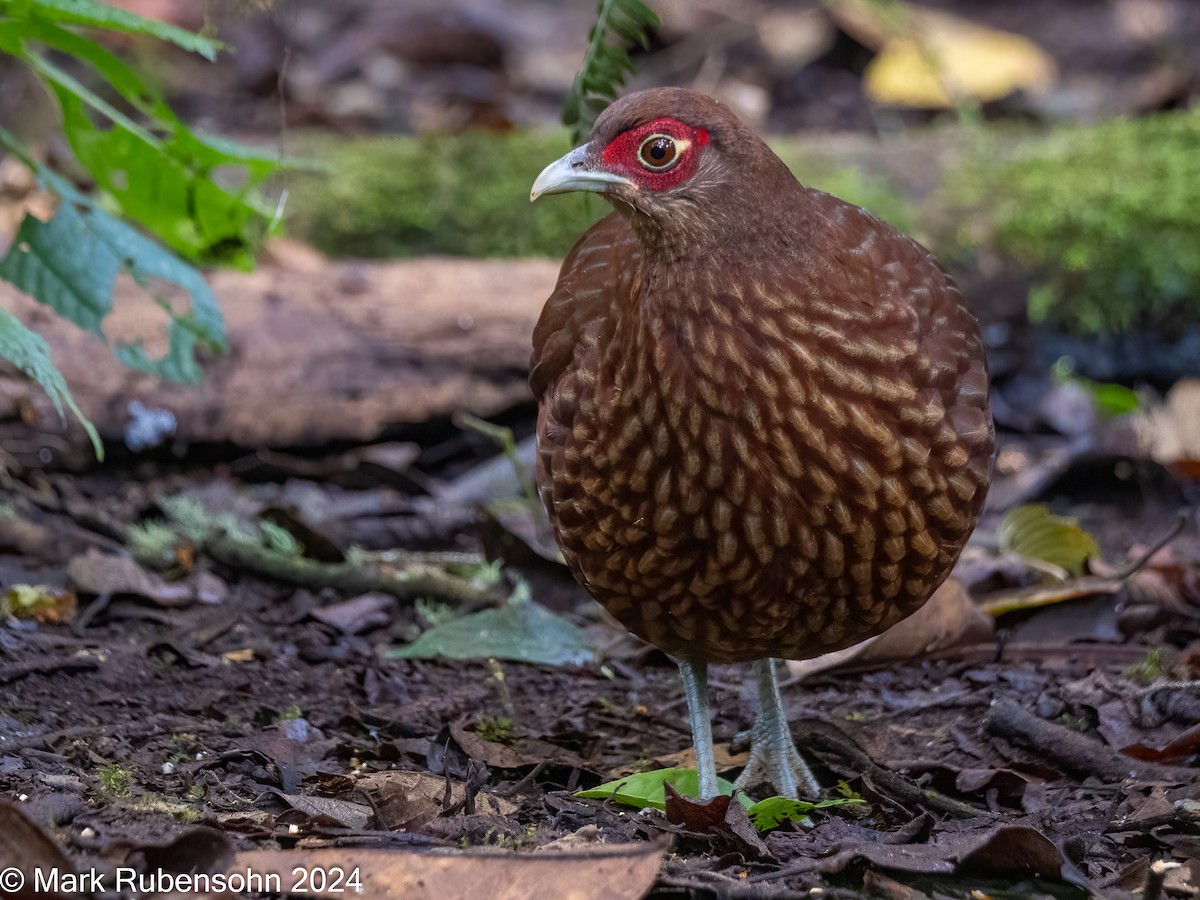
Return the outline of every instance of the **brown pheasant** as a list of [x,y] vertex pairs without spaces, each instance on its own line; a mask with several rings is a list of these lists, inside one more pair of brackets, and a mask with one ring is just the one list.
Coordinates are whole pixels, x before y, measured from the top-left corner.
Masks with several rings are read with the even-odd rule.
[[668,88],[639,92],[614,103],[596,122],[590,141],[544,169],[530,196],[570,191],[598,191],[617,209],[589,230],[569,253],[534,334],[531,385],[539,402],[537,483],[565,558],[576,578],[627,628],[680,660],[696,748],[702,798],[717,792],[706,693],[706,663],[756,660],[760,701],[750,761],[739,784],[768,780],[789,796],[819,789],[795,749],[782,710],[771,658],[810,658],[876,635],[921,607],[947,576],[977,521],[987,491],[994,443],[985,360],[979,329],[956,286],[926,249],[860,208],[800,184],[761,139],[718,102],[690,91]]

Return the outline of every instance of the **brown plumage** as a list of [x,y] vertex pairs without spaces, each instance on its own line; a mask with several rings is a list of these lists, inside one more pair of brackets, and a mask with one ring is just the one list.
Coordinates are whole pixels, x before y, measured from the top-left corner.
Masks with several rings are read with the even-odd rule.
[[[882,631],[919,608],[948,574],[976,523],[987,491],[994,440],[980,332],[955,284],[924,248],[858,207],[801,185],[758,137],[716,101],[677,88],[637,93],[613,105],[597,122],[589,145],[572,155],[571,171],[609,171],[603,190],[618,210],[594,225],[571,250],[535,331],[531,384],[539,403],[537,483],[567,563],[579,581],[628,629],[671,654],[695,662],[734,662],[769,657],[806,658],[853,644]],[[678,161],[665,173],[637,170],[659,153],[642,131],[671,138]]]

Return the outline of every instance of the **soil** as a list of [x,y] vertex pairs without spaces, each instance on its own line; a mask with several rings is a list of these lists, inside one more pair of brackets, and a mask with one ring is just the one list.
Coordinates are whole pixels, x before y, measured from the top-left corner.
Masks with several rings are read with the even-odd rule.
[[[343,488],[322,477],[294,478],[236,460],[159,461],[74,475],[34,472],[11,482],[11,514],[0,538],[2,581],[76,587],[79,605],[62,604],[37,620],[8,618],[0,631],[0,788],[31,821],[50,833],[77,867],[110,870],[197,829],[212,830],[231,851],[361,847],[495,847],[523,852],[567,838],[588,843],[670,842],[651,896],[788,896],[818,888],[831,895],[942,896],[1131,896],[1163,880],[1180,896],[1194,888],[1200,835],[1196,814],[1200,709],[1195,672],[1200,620],[1183,571],[1195,582],[1194,531],[1176,539],[1176,591],[1163,601],[1130,589],[1001,618],[995,638],[943,649],[875,671],[822,673],[784,690],[793,731],[830,797],[852,796],[864,802],[812,813],[811,828],[789,822],[765,833],[709,820],[686,804],[665,814],[574,794],[635,771],[688,764],[685,706],[672,662],[609,624],[560,567],[528,552],[521,571],[536,586],[535,597],[582,627],[602,652],[593,664],[550,666],[499,660],[399,660],[383,655],[439,618],[429,602],[384,597],[346,608],[351,591],[291,585],[209,557],[203,543],[178,556],[171,575],[207,573],[209,589],[172,594],[135,585],[98,596],[77,586],[99,578],[80,560],[117,550],[124,525],[160,516],[156,498],[182,492],[241,511],[286,510],[282,525],[301,535],[305,509],[329,512],[307,542],[387,547],[422,513],[380,511],[387,487]],[[752,721],[754,702],[746,670],[730,665],[712,672],[715,733],[722,750]],[[425,443],[426,479],[467,480],[479,446],[461,438]],[[489,531],[467,515],[448,532],[432,527],[409,547],[474,550]],[[403,773],[418,773],[438,786],[436,802],[417,803],[414,786],[378,788]],[[1171,517],[1169,508],[1156,502],[1138,528],[1147,535]],[[1165,858],[1185,865],[1156,874],[1147,864]],[[1113,521],[1114,509],[1093,510],[1091,522]],[[204,865],[193,848],[180,866]],[[745,758],[730,752],[727,775]]]

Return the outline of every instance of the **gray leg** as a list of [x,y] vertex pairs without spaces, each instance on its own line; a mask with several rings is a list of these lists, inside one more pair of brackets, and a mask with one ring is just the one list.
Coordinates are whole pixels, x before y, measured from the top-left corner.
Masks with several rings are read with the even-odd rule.
[[762,659],[754,663],[759,699],[759,711],[751,733],[751,758],[736,782],[737,787],[744,788],[764,781],[771,784],[781,795],[791,798],[814,797],[819,794],[820,786],[795,747],[784,712],[775,672],[774,659]]
[[711,722],[707,693],[707,664],[681,661],[679,665],[684,691],[687,701],[699,780],[699,799],[707,800],[717,796],[718,792]]

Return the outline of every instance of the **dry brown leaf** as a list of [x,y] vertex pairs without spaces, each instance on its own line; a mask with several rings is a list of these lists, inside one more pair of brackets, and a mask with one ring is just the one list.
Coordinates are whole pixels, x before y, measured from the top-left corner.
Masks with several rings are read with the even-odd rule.
[[170,582],[143,568],[132,558],[91,549],[86,553],[72,558],[67,567],[68,580],[81,592],[100,595],[131,594],[147,598],[162,606],[185,606],[196,602],[214,604],[222,602],[229,589],[220,579],[208,572],[198,571],[177,582]]
[[[693,769],[697,767],[694,747],[690,746],[673,753],[655,756],[656,767],[667,768],[688,768]],[[745,766],[749,759],[749,752],[731,753],[725,744],[715,744],[713,749],[716,767],[719,772]],[[633,774],[636,770],[636,762],[627,767],[612,771],[613,777],[618,778]]]
[[[389,830],[412,827],[441,815],[444,811],[443,802],[446,797],[447,779],[422,772],[399,771],[387,771],[368,775],[358,781],[358,788],[371,796],[379,827]],[[517,808],[515,804],[505,798],[481,791],[474,800],[479,812],[505,816],[513,814]],[[460,782],[450,780],[448,807],[453,807],[463,801],[466,787]]]
[[803,679],[819,673],[850,666],[866,667],[907,660],[952,647],[989,640],[994,632],[993,622],[973,601],[962,583],[952,578],[941,586],[924,606],[912,615],[881,634],[848,648],[811,659],[787,662],[788,671],[794,678]]
[[371,821],[373,813],[370,807],[360,803],[355,803],[330,797],[278,794],[281,799],[294,809],[312,818],[323,817],[338,823],[347,828],[357,830],[365,829]]
[[1148,403],[1130,418],[1142,451],[1160,463],[1176,463],[1200,460],[1200,378],[1184,378],[1173,385],[1162,403]]
[[[67,877],[74,873],[74,868],[57,844],[32,823],[19,806],[0,796],[0,865],[6,877],[3,887],[6,894],[18,898],[57,898],[63,896],[55,891],[34,891],[36,870],[44,872],[57,871]],[[9,875],[10,870],[18,875]]]
[[[655,880],[664,851],[659,845],[639,843],[560,853],[524,854],[478,851],[435,851],[419,852],[342,847],[286,851],[260,850],[238,853],[229,874],[250,872],[277,877],[284,892],[297,887],[294,872],[299,870],[329,875],[338,869],[349,874],[356,871],[365,897],[402,897],[408,900],[476,900],[482,896],[497,900],[523,900],[530,897],[620,900],[644,897]],[[317,897],[341,898],[354,891],[342,887],[341,891],[324,890],[312,880],[304,893]]]

